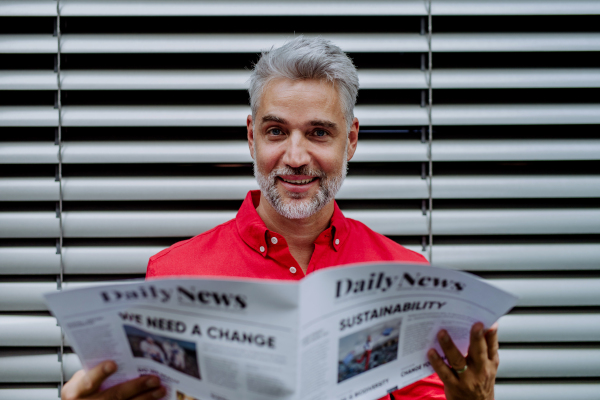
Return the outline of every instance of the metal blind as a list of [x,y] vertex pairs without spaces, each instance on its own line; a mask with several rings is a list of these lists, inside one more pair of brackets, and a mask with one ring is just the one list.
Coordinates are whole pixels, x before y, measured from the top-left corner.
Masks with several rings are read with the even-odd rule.
[[358,67],[361,86],[356,113],[362,124],[358,149],[337,200],[346,214],[422,254],[438,265],[469,271],[522,297],[519,305],[500,322],[501,360],[496,389],[497,400],[590,400],[599,398],[600,358],[600,95],[600,1],[476,1],[472,0],[420,1],[141,1],[0,1],[0,400],[57,399],[60,383],[81,367],[42,301],[43,292],[120,279],[143,279],[148,257],[175,242],[200,233],[233,217],[247,191],[256,188],[245,138],[245,117],[249,111],[246,89],[248,71],[259,52],[298,34],[327,36],[348,52]]

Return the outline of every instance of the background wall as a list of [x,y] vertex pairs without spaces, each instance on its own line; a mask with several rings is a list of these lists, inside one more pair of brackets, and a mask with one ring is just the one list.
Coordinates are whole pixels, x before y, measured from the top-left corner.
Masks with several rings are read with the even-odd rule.
[[245,138],[245,118],[249,109],[245,88],[249,70],[261,51],[301,33],[329,37],[350,54],[359,70],[361,86],[356,113],[362,125],[358,150],[338,199],[344,212],[445,267],[470,271],[522,297],[517,307],[500,321],[501,360],[496,399],[598,400],[600,371],[600,105],[600,1],[433,1],[430,33],[428,2],[418,1],[60,1],[60,34],[56,28],[56,1],[0,1],[0,399],[56,399],[60,382],[80,367],[76,356],[61,346],[60,329],[45,308],[42,292],[125,278],[142,279],[149,256],[179,240],[193,236],[233,217],[248,189],[256,188]]

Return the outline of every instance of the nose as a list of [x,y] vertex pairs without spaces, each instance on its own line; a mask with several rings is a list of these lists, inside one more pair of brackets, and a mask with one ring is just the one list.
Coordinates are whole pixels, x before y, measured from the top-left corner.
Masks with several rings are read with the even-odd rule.
[[308,146],[310,144],[308,139],[300,132],[292,132],[292,133],[286,142],[286,149],[282,161],[288,166],[292,168],[298,168],[309,164],[311,158]]

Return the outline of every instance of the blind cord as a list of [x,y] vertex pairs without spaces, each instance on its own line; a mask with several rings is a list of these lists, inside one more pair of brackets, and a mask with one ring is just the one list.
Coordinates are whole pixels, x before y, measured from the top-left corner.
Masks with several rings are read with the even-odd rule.
[[432,216],[433,208],[432,187],[433,170],[432,153],[432,140],[433,136],[432,127],[432,25],[431,0],[427,0],[428,24],[428,30],[427,34],[428,48],[428,72],[427,76],[428,92],[428,140],[428,165],[429,163],[428,180],[429,208],[428,223],[429,246],[428,250],[429,262],[433,263],[432,254],[433,239],[432,226]]
[[[56,5],[57,18],[56,23],[57,47],[57,61],[56,65],[57,81],[57,100],[56,105],[58,112],[58,123],[56,141],[58,148],[58,165],[57,178],[59,189],[59,200],[57,213],[59,220],[59,230],[58,251],[60,262],[60,271],[57,282],[58,290],[63,290],[63,284],[64,267],[63,256],[63,198],[62,175],[62,113],[61,90],[61,33],[60,10],[60,0],[57,0]],[[61,391],[64,384],[64,332],[60,326],[60,352],[59,356],[60,368],[60,384],[57,397],[61,398]]]

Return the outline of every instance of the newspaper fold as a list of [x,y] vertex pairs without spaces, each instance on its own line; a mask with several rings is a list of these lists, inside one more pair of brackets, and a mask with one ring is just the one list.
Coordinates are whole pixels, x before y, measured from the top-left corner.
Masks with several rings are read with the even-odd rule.
[[515,305],[517,298],[467,273],[422,265],[391,263],[369,263],[317,271],[300,281],[285,281],[195,278],[189,277],[90,287],[45,295],[47,302],[86,370],[109,358],[119,365],[118,371],[105,382],[104,388],[146,374],[157,374],[168,390],[167,399],[188,400],[262,400],[266,399],[307,400],[374,400],[434,373],[425,356],[429,348],[436,348],[443,355],[435,338],[440,329],[446,329],[462,352],[467,353],[471,325],[480,320],[487,328]]

